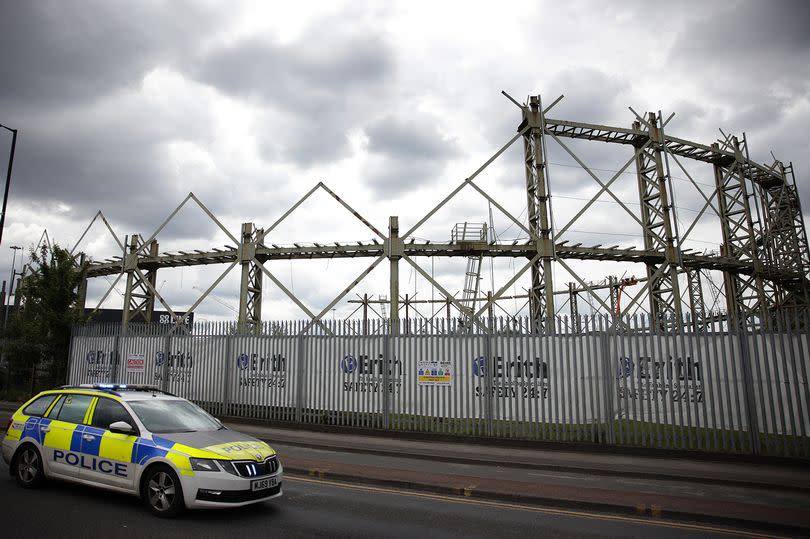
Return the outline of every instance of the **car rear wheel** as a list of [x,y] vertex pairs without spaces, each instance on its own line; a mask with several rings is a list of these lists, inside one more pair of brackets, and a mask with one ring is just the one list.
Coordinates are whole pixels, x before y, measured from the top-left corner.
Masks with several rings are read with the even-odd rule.
[[148,470],[142,486],[142,498],[148,509],[154,514],[161,517],[174,517],[185,509],[182,489],[177,475],[169,468],[165,466],[157,466]]
[[44,480],[43,466],[41,457],[37,449],[31,445],[25,445],[19,451],[14,461],[14,473],[17,483],[24,488],[35,488],[41,485]]

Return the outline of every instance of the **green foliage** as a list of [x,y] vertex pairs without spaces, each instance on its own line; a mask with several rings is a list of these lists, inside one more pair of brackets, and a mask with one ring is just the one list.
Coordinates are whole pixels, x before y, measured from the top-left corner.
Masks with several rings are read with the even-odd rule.
[[51,247],[44,245],[38,250],[31,249],[27,272],[17,292],[20,297],[20,307],[7,322],[5,349],[12,372],[32,372],[36,369],[40,374],[46,374],[46,378],[39,381],[51,385],[64,383],[68,366],[71,332],[71,326],[85,321],[84,307],[79,300],[79,289],[86,275],[87,263],[80,265],[77,258],[72,257],[68,251],[55,244]]

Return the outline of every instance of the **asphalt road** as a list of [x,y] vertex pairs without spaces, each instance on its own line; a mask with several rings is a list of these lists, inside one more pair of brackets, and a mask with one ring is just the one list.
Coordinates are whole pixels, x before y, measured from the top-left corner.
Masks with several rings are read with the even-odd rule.
[[433,474],[452,474],[469,477],[471,483],[478,483],[481,478],[522,482],[541,482],[546,485],[557,485],[582,489],[593,488],[605,489],[615,493],[632,492],[642,500],[645,494],[655,495],[660,494],[683,496],[711,503],[719,500],[764,505],[775,507],[804,509],[810,506],[810,493],[746,487],[716,483],[697,482],[643,478],[631,478],[584,473],[561,472],[538,469],[532,470],[502,466],[495,462],[488,466],[410,458],[406,455],[396,457],[335,451],[272,443],[281,457],[288,456],[320,462],[322,467],[329,467],[330,463],[361,464],[389,470],[393,469],[419,471],[424,478]]
[[284,496],[271,502],[247,507],[212,511],[189,511],[174,520],[158,519],[147,512],[135,497],[52,480],[39,490],[27,490],[18,487],[4,464],[0,464],[0,519],[3,523],[3,537],[13,538],[42,537],[121,537],[195,537],[432,537],[613,537],[728,537],[730,532],[718,527],[533,507],[365,486],[343,484],[306,478],[286,477],[284,484]]

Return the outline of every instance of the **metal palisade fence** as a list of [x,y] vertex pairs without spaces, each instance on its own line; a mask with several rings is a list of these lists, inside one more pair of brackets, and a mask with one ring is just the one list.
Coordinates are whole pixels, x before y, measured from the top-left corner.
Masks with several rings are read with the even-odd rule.
[[807,382],[810,368],[809,320],[778,319],[731,328],[723,319],[696,324],[689,320],[650,320],[646,315],[623,319],[584,316],[578,319],[558,318],[553,333],[525,318],[498,318],[470,328],[455,320],[399,320],[399,335],[392,335],[388,321],[325,321],[318,326],[303,322],[269,322],[245,327],[234,323],[197,323],[170,331],[159,325],[130,325],[123,336],[118,325],[90,325],[73,329],[69,383],[151,383],[196,402],[216,415],[311,424],[464,435],[802,457],[810,457],[810,395]]

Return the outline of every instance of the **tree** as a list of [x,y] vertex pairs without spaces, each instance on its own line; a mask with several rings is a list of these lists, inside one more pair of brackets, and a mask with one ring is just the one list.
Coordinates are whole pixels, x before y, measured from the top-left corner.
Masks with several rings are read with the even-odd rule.
[[6,345],[6,350],[12,370],[28,370],[32,373],[31,384],[33,389],[35,368],[46,368],[49,375],[48,386],[65,382],[69,355],[72,325],[85,322],[84,307],[79,300],[79,290],[86,276],[88,262],[81,264],[66,250],[55,244],[51,246],[43,245],[38,250],[31,248],[28,274],[24,276],[18,291],[21,297],[19,309],[8,322]]

